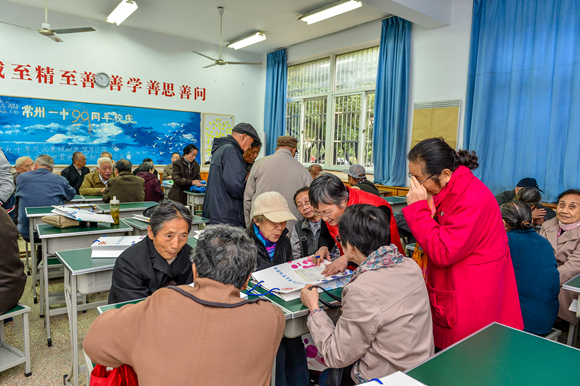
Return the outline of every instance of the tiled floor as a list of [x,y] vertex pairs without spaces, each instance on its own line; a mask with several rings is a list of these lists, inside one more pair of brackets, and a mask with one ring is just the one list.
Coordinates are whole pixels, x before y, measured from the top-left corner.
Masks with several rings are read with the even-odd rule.
[[[30,386],[63,385],[63,375],[70,372],[71,364],[71,347],[69,322],[66,314],[51,317],[51,327],[52,347],[48,347],[44,326],[44,318],[39,318],[39,304],[34,304],[31,290],[32,280],[29,276],[21,302],[33,309],[29,315],[32,377],[24,377],[24,364],[0,373],[0,385],[7,386],[26,385]],[[97,316],[96,308],[85,313],[79,312],[78,317],[79,345],[80,349],[79,363],[84,364],[84,357],[82,353],[82,341],[92,322]],[[22,348],[22,317],[16,317],[14,321],[5,327],[6,341],[17,347]],[[52,279],[50,283],[50,292],[63,291],[63,279]],[[108,292],[89,296],[89,301],[105,300],[108,296]],[[81,385],[86,385],[86,376],[82,373],[79,379]],[[23,245],[20,250],[24,250]]]

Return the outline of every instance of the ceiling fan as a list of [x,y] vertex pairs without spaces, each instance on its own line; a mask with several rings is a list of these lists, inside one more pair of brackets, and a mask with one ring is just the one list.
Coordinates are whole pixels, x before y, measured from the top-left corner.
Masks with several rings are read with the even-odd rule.
[[[60,29],[52,29],[47,19],[47,0],[45,0],[45,21],[42,25],[41,29],[37,30],[39,33],[51,39],[56,42],[64,42],[57,34],[77,33],[82,32],[88,32],[95,31],[95,29],[91,27],[78,28]],[[35,30],[35,29],[14,24],[0,21],[2,23],[11,25],[32,30]]]
[[217,65],[222,66],[227,64],[242,65],[262,65],[262,62],[240,62],[224,61],[222,54],[222,19],[224,11],[224,7],[218,7],[218,11],[220,15],[220,53],[218,59],[212,58],[206,55],[196,51],[191,51],[208,59],[212,60],[215,64],[210,64],[202,68],[207,68],[212,67]]

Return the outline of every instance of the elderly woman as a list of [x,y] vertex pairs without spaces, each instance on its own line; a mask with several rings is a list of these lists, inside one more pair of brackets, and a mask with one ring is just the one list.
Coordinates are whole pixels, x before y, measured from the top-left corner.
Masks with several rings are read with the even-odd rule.
[[338,235],[338,222],[347,207],[356,204],[369,204],[378,207],[385,212],[390,221],[389,225],[390,231],[391,243],[395,245],[400,252],[404,251],[400,239],[397,226],[390,204],[382,198],[358,189],[347,187],[335,174],[323,173],[311,183],[309,194],[309,201],[317,214],[323,221],[319,243],[320,249],[315,253],[316,258],[314,262],[318,265],[325,259],[330,259],[330,251],[335,245],[339,248],[341,256],[326,268],[322,273],[327,276],[346,269],[349,261],[344,255]]
[[187,243],[192,221],[192,216],[189,209],[180,203],[168,201],[156,206],[151,215],[148,230],[148,237],[124,251],[116,260],[113,272],[112,283],[108,300],[109,304],[144,298],[149,296],[158,289],[167,286],[189,284],[193,282],[192,268],[189,259],[192,249]]
[[[470,171],[478,167],[477,158],[474,152],[462,151],[456,152],[441,138],[432,138],[421,141],[408,154],[410,177],[410,188],[407,198],[408,205],[402,212],[415,238],[427,256],[426,279],[432,310],[435,346],[444,349],[494,321],[522,330],[523,325],[515,277],[506,234],[497,202],[491,191]],[[434,208],[428,205],[429,196],[433,197]]]
[[551,208],[547,208],[543,206],[540,202],[542,198],[541,192],[537,188],[529,187],[520,187],[516,194],[515,199],[522,202],[526,204],[531,208],[532,212],[533,225],[541,226],[545,221],[555,217],[555,212]]
[[[580,274],[580,190],[571,189],[562,193],[558,198],[556,213],[556,217],[544,223],[539,234],[544,237],[550,242],[556,257],[561,285]],[[575,313],[568,310],[573,299],[577,298],[577,294],[563,289],[560,291],[559,302],[560,304],[558,316],[563,319],[573,324],[579,323]]]
[[[507,232],[509,247],[514,268],[525,331],[535,334],[544,334],[550,331],[557,317],[559,305],[558,296],[560,290],[559,277],[554,251],[548,241],[536,233],[533,227],[532,214],[531,208],[523,202],[515,200],[501,205],[501,213],[505,228]],[[522,188],[520,192],[525,189],[534,189],[532,188]]]
[[[427,290],[420,268],[410,259],[405,258],[391,242],[389,227],[390,218],[381,210],[371,205],[360,204],[347,207],[340,219],[338,227],[343,252],[347,258],[358,266],[342,293],[342,315],[335,324],[318,306],[319,294],[307,285],[301,292],[302,303],[310,310],[307,324],[315,344],[328,366],[334,369],[343,368],[341,385],[354,385],[410,368],[428,359],[434,352],[431,315]],[[326,373],[320,377],[320,386],[326,386]]]
[[[247,230],[248,234],[255,242],[257,249],[257,271],[293,260],[291,244],[286,227],[286,222],[290,220],[297,220],[291,212],[285,199],[279,192],[266,192],[259,195],[254,201],[252,209],[252,216],[253,220]],[[276,385],[291,386],[305,386],[309,384],[306,352],[300,336],[296,338],[282,338],[276,357]]]
[[173,162],[172,177],[174,183],[168,195],[170,199],[181,203],[185,205],[187,202],[187,197],[184,191],[189,191],[191,186],[201,186],[200,166],[195,159],[198,154],[198,148],[193,144],[189,144],[184,148],[182,156],[177,161]]
[[137,170],[136,176],[143,178],[145,182],[144,183],[145,196],[144,201],[150,201],[159,202],[163,200],[164,196],[163,192],[161,188],[161,184],[158,178],[154,173],[154,163],[146,161],[142,163]]

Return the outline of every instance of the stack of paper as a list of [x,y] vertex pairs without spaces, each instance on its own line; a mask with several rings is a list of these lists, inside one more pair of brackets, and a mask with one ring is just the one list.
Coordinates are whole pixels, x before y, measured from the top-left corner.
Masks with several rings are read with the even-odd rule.
[[137,243],[147,236],[143,235],[139,236],[132,236],[112,237],[102,236],[91,245],[92,252],[91,254],[91,258],[115,258],[128,248]]
[[144,215],[133,214],[133,218],[137,220],[149,223],[150,221],[150,217],[142,216]]
[[256,282],[263,281],[261,285],[264,289],[269,290],[274,289],[273,294],[287,301],[300,298],[300,290],[309,284],[319,285],[323,288],[328,290],[342,287],[347,284],[352,274],[350,270],[332,276],[326,277],[320,273],[331,263],[327,261],[318,267],[313,264],[309,256],[301,259],[295,260],[253,273],[252,277]]
[[103,214],[98,214],[88,210],[80,209],[76,206],[66,206],[52,206],[55,208],[50,212],[60,215],[79,221],[96,222],[115,223],[111,215]]

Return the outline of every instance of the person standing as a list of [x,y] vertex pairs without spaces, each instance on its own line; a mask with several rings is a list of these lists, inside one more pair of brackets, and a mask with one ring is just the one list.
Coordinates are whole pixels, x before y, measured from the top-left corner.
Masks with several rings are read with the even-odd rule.
[[[248,227],[253,217],[251,212],[253,203],[256,197],[265,192],[273,191],[278,192],[285,198],[287,202],[292,202],[295,192],[299,189],[305,186],[309,186],[312,181],[312,177],[305,167],[299,162],[294,157],[297,151],[297,139],[290,136],[280,136],[277,140],[277,144],[276,153],[258,160],[253,167],[250,173],[244,194],[244,212],[246,224]],[[286,225],[289,232],[291,232],[297,220],[289,220]],[[292,206],[290,210],[296,218],[300,218],[300,213],[296,207]]]
[[249,177],[249,175],[250,171],[256,160],[260,152],[261,148],[261,142],[255,141],[251,145],[250,149],[246,150],[243,154],[244,161],[246,162],[247,172]]
[[14,221],[15,217],[15,213],[14,212],[16,199],[15,201],[13,194],[15,190],[15,184],[14,179],[11,173],[11,167],[4,153],[0,149],[0,204],[9,214]]
[[185,191],[189,191],[191,186],[201,186],[200,164],[195,159],[198,154],[198,150],[197,146],[193,144],[189,144],[184,148],[182,157],[181,157],[172,164],[172,177],[174,183],[168,195],[170,199],[185,205],[187,204],[187,197]]
[[72,156],[72,164],[61,171],[61,176],[65,177],[69,183],[75,190],[77,194],[79,194],[79,190],[84,180],[84,176],[90,173],[90,169],[86,167],[86,158],[81,151],[75,151]]
[[209,218],[211,224],[227,224],[240,227],[245,227],[243,202],[246,183],[247,169],[243,156],[243,152],[249,149],[254,141],[260,142],[258,134],[252,125],[245,123],[239,123],[232,130],[232,134],[225,137],[215,138],[213,147],[202,214],[204,218]]
[[[493,322],[497,322],[520,330],[524,328],[515,275],[507,238],[498,204],[492,193],[471,171],[479,166],[476,153],[463,150],[457,152],[441,138],[431,138],[419,142],[408,154],[411,181],[407,201],[408,205],[402,212],[413,234],[427,257],[426,279],[432,311],[435,346],[444,349]],[[434,208],[428,205],[429,196],[433,196]]]

